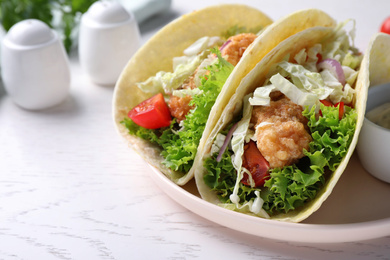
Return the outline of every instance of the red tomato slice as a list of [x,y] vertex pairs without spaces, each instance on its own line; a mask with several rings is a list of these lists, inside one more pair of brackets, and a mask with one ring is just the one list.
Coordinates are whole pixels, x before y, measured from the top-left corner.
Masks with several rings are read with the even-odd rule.
[[335,107],[337,107],[338,105],[339,109],[339,120],[341,120],[344,114],[344,109],[345,111],[344,106],[344,102],[339,102],[335,104]]
[[318,59],[317,64],[322,61],[322,55],[320,53],[316,53],[318,54],[316,55]]
[[162,93],[158,93],[158,94],[142,102],[131,110],[128,114],[128,117],[134,121],[138,125],[145,128],[150,129],[155,129],[169,126],[171,121],[171,117],[169,109],[163,97]]
[[380,32],[390,34],[390,17],[388,17],[382,24],[380,30]]
[[[270,168],[269,164],[262,155],[253,141],[251,141],[244,146],[243,167],[250,171],[256,187],[263,186],[265,182],[269,177],[268,169]],[[250,185],[249,176],[245,172],[241,182],[245,185]]]
[[321,103],[326,106],[333,106],[333,103],[327,100],[320,100]]

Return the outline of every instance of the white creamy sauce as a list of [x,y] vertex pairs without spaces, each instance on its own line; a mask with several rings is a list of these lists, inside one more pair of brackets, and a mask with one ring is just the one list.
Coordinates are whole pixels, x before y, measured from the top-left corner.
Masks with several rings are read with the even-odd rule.
[[366,115],[367,119],[368,119],[372,122],[380,126],[385,128],[390,129],[390,102],[388,102],[373,109],[369,111]]

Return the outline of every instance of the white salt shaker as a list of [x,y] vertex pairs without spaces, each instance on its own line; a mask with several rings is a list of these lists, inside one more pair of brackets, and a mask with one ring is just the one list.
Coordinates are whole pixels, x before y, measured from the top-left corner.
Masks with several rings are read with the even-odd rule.
[[12,27],[5,36],[2,42],[1,49],[1,73],[5,89],[16,104],[24,108],[33,110],[44,109],[61,103],[67,96],[69,92],[70,82],[70,75],[69,62],[61,40],[56,33],[52,30],[44,23],[38,20],[32,19],[19,22]]
[[114,85],[123,69],[132,56],[140,46],[140,35],[138,25],[133,15],[125,10],[123,6],[117,2],[113,1],[98,1],[93,4],[86,13],[83,14],[81,21],[79,37],[79,58],[81,66],[94,83],[104,85]]

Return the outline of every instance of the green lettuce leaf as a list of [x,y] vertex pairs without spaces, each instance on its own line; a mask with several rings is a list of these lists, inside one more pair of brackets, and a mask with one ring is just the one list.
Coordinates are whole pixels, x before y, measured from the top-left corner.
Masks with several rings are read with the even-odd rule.
[[160,137],[162,133],[161,129],[155,130],[147,129],[139,126],[135,123],[129,118],[124,118],[121,122],[128,130],[129,134],[132,135],[137,136],[143,139],[148,140],[152,143],[157,144],[159,144],[162,140],[158,137]]

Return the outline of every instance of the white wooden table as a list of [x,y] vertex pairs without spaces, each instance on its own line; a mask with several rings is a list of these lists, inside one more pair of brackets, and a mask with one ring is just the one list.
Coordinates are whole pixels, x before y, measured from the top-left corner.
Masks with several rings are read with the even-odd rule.
[[[53,108],[35,112],[24,110],[15,105],[0,87],[0,259],[390,259],[390,236],[352,243],[326,244],[309,244],[271,240],[246,234],[223,227],[202,218],[186,209],[169,198],[150,178],[151,170],[134,151],[129,149],[115,131],[111,115],[113,87],[93,85],[79,66],[77,53],[73,53],[70,58],[72,78],[70,95],[65,102]],[[299,9],[317,7],[327,11],[339,21],[352,17],[357,20],[357,32],[356,45],[364,50],[372,34],[377,31],[383,19],[390,14],[390,1],[359,1],[288,1],[274,0],[270,1],[242,1],[258,7],[274,19]],[[141,25],[143,43],[163,25],[179,15],[207,5],[230,1],[173,1],[172,10]]]

